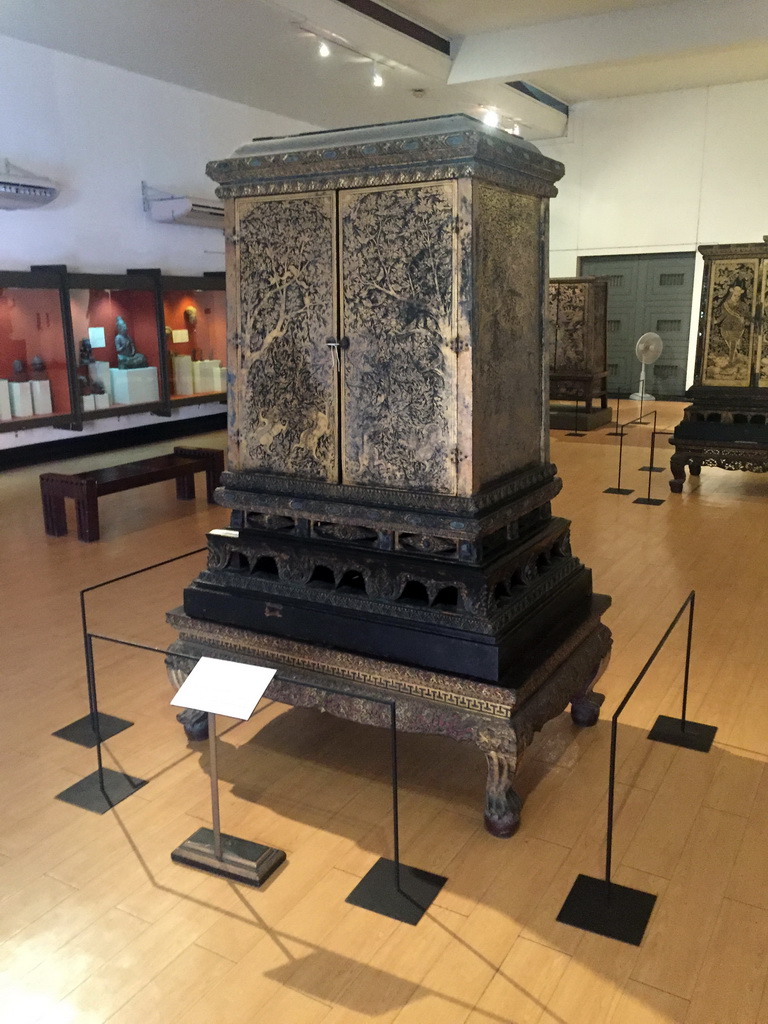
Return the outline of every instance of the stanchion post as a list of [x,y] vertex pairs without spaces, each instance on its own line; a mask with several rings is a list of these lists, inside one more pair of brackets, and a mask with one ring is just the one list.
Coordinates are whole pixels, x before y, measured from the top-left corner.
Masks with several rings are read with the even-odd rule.
[[654,410],[654,426],[651,433],[650,462],[649,467],[642,467],[648,471],[648,488],[647,497],[635,499],[634,503],[655,506],[660,505],[664,503],[664,499],[657,499],[651,498],[651,487],[653,475],[655,471],[654,463],[655,445],[655,438],[656,410]]
[[574,430],[566,434],[566,436],[572,436],[581,437],[585,436],[584,433],[579,431],[579,410],[580,400],[577,394],[576,399],[575,413]]
[[621,478],[623,449],[624,433],[622,428],[620,435],[620,439],[618,465],[617,484],[615,488],[613,487],[606,488],[603,493],[608,493],[625,495],[633,493],[633,489],[621,488]]
[[621,397],[621,393],[617,392],[616,422],[615,430],[607,432],[607,436],[621,436],[623,432],[623,428],[620,427],[619,417]]

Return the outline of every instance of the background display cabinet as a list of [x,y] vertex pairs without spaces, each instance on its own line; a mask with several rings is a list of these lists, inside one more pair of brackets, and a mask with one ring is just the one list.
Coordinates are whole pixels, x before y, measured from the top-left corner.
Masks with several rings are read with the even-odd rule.
[[35,273],[0,272],[0,430],[6,431],[47,425],[69,427],[73,419],[73,397],[74,356],[67,335],[67,325],[63,307],[62,277],[60,273],[40,271]]
[[225,274],[206,275],[200,278],[162,277],[160,281],[163,307],[165,341],[168,354],[170,397],[172,405],[192,404],[224,401],[227,388],[226,366],[227,346]]
[[671,462],[673,477],[670,486],[673,492],[681,492],[687,466],[692,475],[699,475],[702,465],[757,471],[768,471],[768,319],[765,312],[768,298],[768,243],[704,246],[698,249],[705,259],[694,382],[686,395],[692,402],[670,440],[675,449]]
[[[417,121],[254,142],[208,168],[225,202],[230,328],[229,462],[217,498],[231,510],[231,529],[210,534],[208,567],[186,591],[183,611],[170,615],[181,636],[173,652],[220,652],[278,666],[281,701],[316,704],[362,721],[380,721],[382,707],[359,698],[396,695],[399,728],[475,739],[489,755],[487,826],[499,836],[515,831],[519,806],[508,781],[532,733],[571,701],[583,707],[611,642],[600,618],[608,599],[593,595],[591,573],[570,551],[568,521],[552,516],[550,502],[561,486],[549,459],[545,348],[548,199],[564,169],[528,143],[460,114]],[[334,696],[290,685],[314,679],[336,689]],[[171,672],[182,676],[191,662],[171,659]]]
[[[573,402],[578,399],[584,404],[587,424],[593,417],[595,426],[609,421],[610,413],[607,409],[607,352],[606,335],[607,313],[607,280],[597,277],[551,279],[549,285],[549,312],[552,328],[550,336],[550,400],[557,402]],[[558,407],[552,409],[552,425],[563,425],[556,422]],[[593,402],[599,398],[600,407],[593,416]]]
[[163,325],[158,289],[152,276],[133,274],[123,276],[67,274],[68,295],[72,329],[76,352],[79,399],[84,420],[126,411],[167,412],[168,387],[166,361],[161,355],[160,341]]

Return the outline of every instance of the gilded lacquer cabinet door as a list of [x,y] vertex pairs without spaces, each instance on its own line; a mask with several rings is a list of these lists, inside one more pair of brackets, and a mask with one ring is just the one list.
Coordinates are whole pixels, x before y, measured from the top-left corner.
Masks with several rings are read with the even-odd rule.
[[342,394],[342,476],[343,482],[456,494],[457,360],[453,345],[457,332],[457,281],[456,182],[440,182],[407,186],[340,192],[341,242],[341,299],[342,333],[350,342],[343,355]]
[[235,267],[236,309],[240,312],[235,347],[237,378],[231,410],[239,469],[251,469],[336,482],[338,475],[338,398],[337,373],[327,339],[336,335],[336,200],[333,192],[239,199],[235,207],[236,258]]
[[709,271],[709,285],[706,302],[706,315],[702,372],[702,384],[709,385],[749,387],[752,383],[753,367],[756,357],[755,314],[760,284],[759,263],[758,259],[747,258],[743,259],[717,259],[712,261]]
[[585,284],[567,282],[559,284],[556,330],[556,370],[563,372],[587,372],[593,368],[589,362],[586,344],[587,337],[586,320],[588,290]]

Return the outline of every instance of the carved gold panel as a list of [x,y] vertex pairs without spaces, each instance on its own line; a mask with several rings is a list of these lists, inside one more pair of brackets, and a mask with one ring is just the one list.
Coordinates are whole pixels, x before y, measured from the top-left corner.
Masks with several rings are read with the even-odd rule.
[[343,354],[342,387],[342,482],[456,494],[457,380],[457,184],[452,181],[340,192],[341,263],[340,268],[342,333],[350,342]]
[[752,373],[755,356],[755,312],[760,284],[757,259],[715,259],[711,264],[708,290],[702,371],[702,385],[750,387],[752,380]]
[[336,334],[336,200],[333,192],[235,200],[234,286],[236,290],[237,330],[229,363],[235,374],[229,432],[235,436],[238,469],[253,469],[311,479],[338,480],[338,415],[337,372],[326,339]]

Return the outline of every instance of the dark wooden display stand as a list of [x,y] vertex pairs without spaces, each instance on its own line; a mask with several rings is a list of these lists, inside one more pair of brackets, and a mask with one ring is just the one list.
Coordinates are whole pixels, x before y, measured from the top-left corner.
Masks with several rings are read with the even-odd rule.
[[[173,685],[180,686],[199,657],[206,656],[274,667],[278,671],[266,693],[267,698],[294,706],[319,708],[340,717],[364,724],[390,727],[389,701],[396,701],[396,723],[399,731],[442,735],[476,744],[485,754],[487,763],[484,819],[487,830],[498,838],[512,837],[520,825],[522,801],[512,785],[525,751],[535,733],[570,704],[573,722],[582,727],[596,724],[604,697],[593,689],[610,660],[611,633],[599,620],[611,601],[605,596],[595,594],[580,615],[562,621],[560,627],[534,645],[527,659],[521,659],[521,685],[515,688],[496,686],[460,675],[393,663],[345,651],[192,618],[180,608],[168,613],[167,622],[179,633],[179,640],[172,644],[165,662]],[[205,713],[187,712],[180,716],[190,739],[204,739]]]
[[669,443],[676,449],[670,460],[672,476],[669,487],[674,494],[682,491],[687,467],[693,476],[698,476],[703,466],[758,472],[768,471],[768,328],[764,310],[766,274],[768,270],[768,243],[703,246],[698,249],[705,259],[694,382],[686,396],[692,401]]
[[97,541],[100,537],[98,507],[98,497],[175,478],[177,499],[190,500],[195,498],[194,473],[205,472],[208,502],[214,503],[214,492],[224,468],[223,452],[216,449],[176,447],[171,454],[75,474],[44,473],[40,476],[45,532],[51,536],[62,536],[68,534],[64,498],[71,498],[75,501],[78,539],[85,542]]

